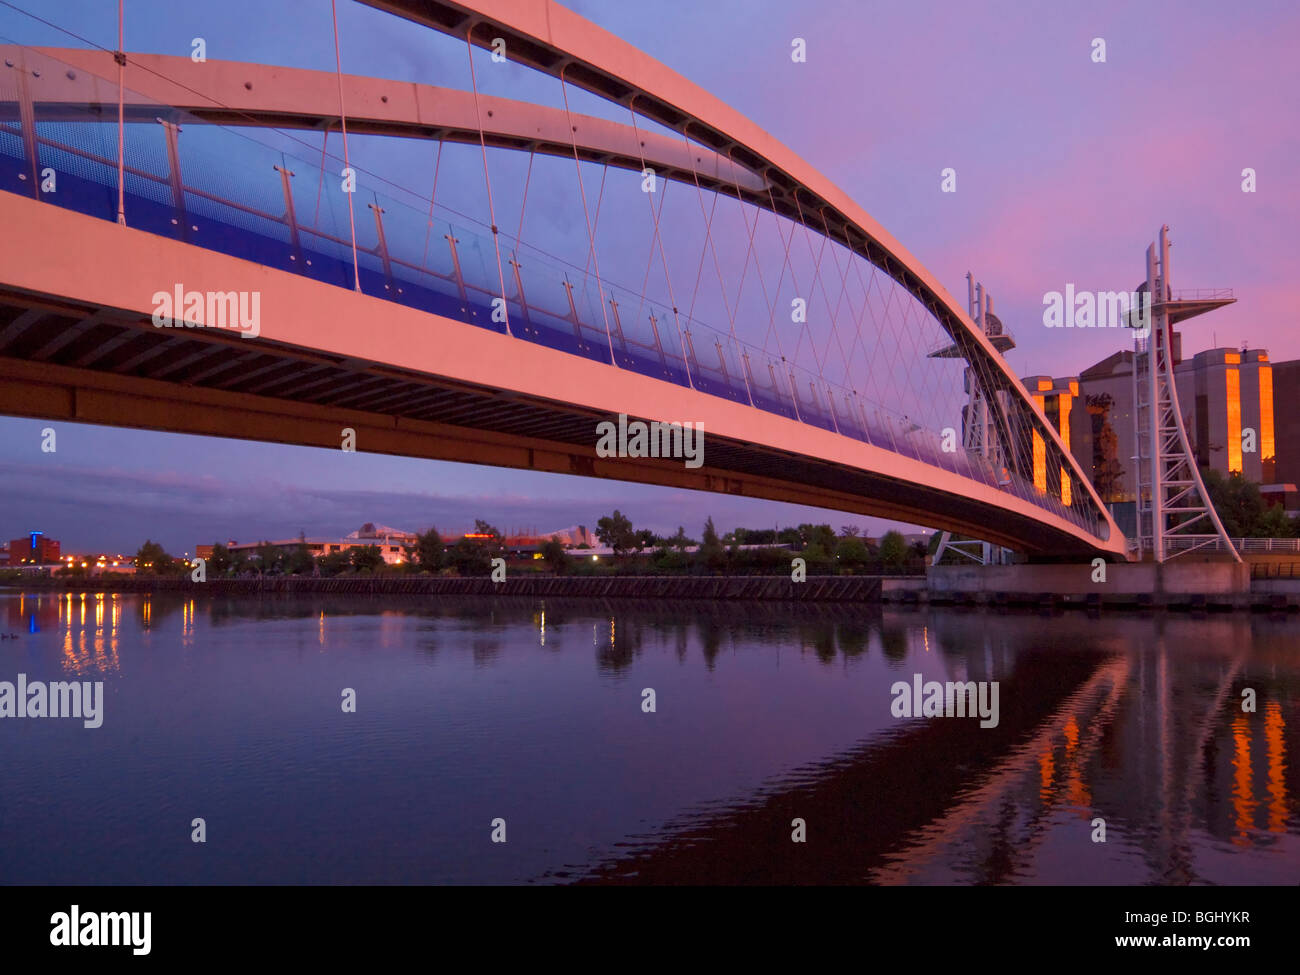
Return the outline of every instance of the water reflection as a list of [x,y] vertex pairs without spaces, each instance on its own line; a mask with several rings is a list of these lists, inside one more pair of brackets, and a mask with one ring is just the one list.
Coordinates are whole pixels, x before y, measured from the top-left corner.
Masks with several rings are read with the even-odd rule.
[[[78,882],[98,856],[104,882],[187,882],[183,868],[157,848],[158,818],[202,801],[229,821],[235,852],[208,882],[445,882],[748,883],[1293,883],[1300,879],[1300,821],[1296,809],[1300,666],[1288,622],[1247,616],[1012,614],[797,604],[654,603],[513,599],[209,598],[79,593],[0,594],[0,618],[22,639],[4,644],[3,680],[17,672],[112,677],[115,690],[99,737],[71,739],[29,727],[20,750],[1,739],[19,787],[28,778],[43,802],[11,813],[30,845],[0,851],[0,875],[33,882]],[[935,680],[1000,682],[1001,716],[992,729],[964,719],[893,719],[888,687],[916,673]],[[138,770],[172,790],[163,799],[145,787],[90,789],[71,773],[50,783],[41,770],[64,767],[120,784]],[[511,817],[512,857],[487,856],[479,833],[498,813]],[[105,826],[138,823],[131,840],[63,831],[87,811]],[[363,705],[352,724],[339,724],[340,686],[357,687]],[[658,712],[640,712],[640,688],[656,688]],[[806,822],[808,843],[791,843],[792,820]]]
[[[1084,631],[1097,653],[1017,647],[1016,632],[1035,628],[1017,617],[988,617],[974,629],[957,614],[928,613],[929,624],[887,612],[879,624],[882,653],[891,666],[907,658],[912,641],[928,654],[931,623],[956,680],[1000,674],[1005,702],[1020,702],[996,733],[975,733],[959,722],[932,720],[898,734],[876,735],[856,749],[788,774],[749,796],[682,817],[589,871],[568,867],[589,882],[657,883],[960,882],[1296,882],[1300,875],[1295,804],[1296,770],[1286,761],[1289,713],[1293,748],[1299,663],[1279,628],[1243,617],[1215,621],[1058,618],[1061,643]],[[1270,873],[1238,872],[1218,857],[1223,842],[1257,851],[1268,847],[1289,832]],[[782,836],[795,818],[821,825],[822,842],[804,849]],[[825,627],[797,630],[821,661],[831,657]],[[1260,695],[1258,712],[1243,712],[1238,704],[1247,685]],[[1058,856],[1067,851],[1066,872],[1044,871],[1044,858]],[[1146,629],[1156,632],[1149,652],[1129,634]],[[1109,848],[1094,843],[1098,825],[1107,827]],[[1179,638],[1196,632],[1196,643]]]

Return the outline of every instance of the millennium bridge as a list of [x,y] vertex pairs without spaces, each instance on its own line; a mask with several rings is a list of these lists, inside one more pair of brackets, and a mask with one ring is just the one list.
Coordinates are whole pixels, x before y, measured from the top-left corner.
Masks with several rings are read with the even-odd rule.
[[[1035,555],[1124,558],[1127,543],[1060,435],[1003,359],[993,318],[973,295],[960,303],[853,199],[754,123],[646,54],[551,0],[362,0],[370,17],[394,17],[429,52],[427,77],[399,81],[344,72],[350,36],[333,25],[335,71],[87,47],[2,46],[0,93],[0,414],[336,448],[351,438],[356,450],[625,480],[785,501],[932,526]],[[601,456],[596,427],[622,415],[647,422],[700,424],[706,441],[702,466],[663,457]]]

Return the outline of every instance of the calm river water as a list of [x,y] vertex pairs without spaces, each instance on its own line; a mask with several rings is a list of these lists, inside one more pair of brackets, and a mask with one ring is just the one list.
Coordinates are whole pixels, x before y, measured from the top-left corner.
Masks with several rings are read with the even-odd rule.
[[[1295,884],[1300,881],[1300,625],[1293,619],[1238,615],[1013,614],[804,605],[328,597],[209,598],[0,593],[0,682],[103,681],[102,727],[71,718],[0,719],[0,883],[1148,883]],[[997,683],[997,725],[983,728],[979,717],[896,717],[893,711],[919,681]],[[207,842],[193,843],[194,819],[203,818]],[[345,688],[355,693],[355,712],[344,711]]]

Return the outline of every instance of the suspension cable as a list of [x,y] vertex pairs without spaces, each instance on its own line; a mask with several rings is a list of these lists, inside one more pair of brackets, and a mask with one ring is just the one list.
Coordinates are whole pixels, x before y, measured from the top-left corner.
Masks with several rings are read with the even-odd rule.
[[567,93],[566,83],[564,77],[565,65],[561,70],[559,76],[571,140],[578,182],[588,236],[592,261],[594,266],[599,298],[612,364],[617,366],[610,333],[608,315],[606,309],[598,259],[595,254],[594,235],[588,208],[574,131]]
[[[679,345],[689,387],[693,389],[694,385],[685,340],[683,336],[677,304],[660,232],[660,216],[663,208],[669,181],[664,179],[664,191],[661,197],[659,212],[655,209],[654,202],[646,192],[647,201],[650,208],[654,230],[650,261],[647,266],[646,283],[656,244],[659,251],[673,313],[674,324],[678,332]],[[642,168],[641,173],[644,181],[646,170],[645,157],[639,129],[633,99],[629,99],[629,108]]]
[[441,156],[444,140],[440,138],[436,155],[433,185],[429,203],[429,212],[426,233],[426,240],[421,265],[421,269],[427,269],[429,244],[434,221],[434,209],[436,197],[436,191],[440,169]]
[[498,270],[500,292],[507,336],[513,334],[510,327],[508,302],[506,301],[503,268],[500,252],[498,225],[496,221],[490,176],[487,159],[485,136],[483,128],[473,57],[472,26],[466,32],[468,57],[475,105],[476,119],[478,127],[489,209],[490,227],[492,235]]
[[[712,254],[715,270],[719,283],[719,288],[728,320],[730,336],[733,350],[739,355],[739,344],[735,331],[735,315],[728,299],[716,247],[712,237],[712,224],[718,201],[722,198],[722,194],[715,192],[712,206],[706,218],[706,246]],[[702,215],[705,211],[703,194],[696,168],[692,163],[691,170],[696,187]],[[754,405],[749,380],[743,369],[742,359],[742,378],[750,404]],[[690,165],[692,151],[689,140],[684,130],[682,135],[687,153],[687,161]],[[743,279],[743,275],[736,296],[738,306]],[[726,362],[723,358],[724,375],[726,375]],[[704,255],[702,251],[701,264],[702,269]],[[692,302],[692,313],[694,306],[694,296]],[[697,292],[699,282],[697,277]]]
[[[793,225],[788,242],[781,230],[778,215],[776,221],[778,236],[783,245],[784,253],[782,272],[778,280],[775,293],[779,302],[780,290],[787,268],[789,272],[797,295],[799,288],[795,271],[790,262],[790,250],[794,236]],[[792,399],[797,418],[802,422],[797,389],[792,371],[796,366],[798,351],[801,346],[802,336],[801,330],[790,359],[786,359],[782,352],[783,370],[790,385]],[[773,215],[779,214],[770,182],[768,184],[768,193]],[[775,317],[776,301],[773,305],[773,317],[768,331],[776,330],[778,346],[780,351],[779,329],[775,329]]]

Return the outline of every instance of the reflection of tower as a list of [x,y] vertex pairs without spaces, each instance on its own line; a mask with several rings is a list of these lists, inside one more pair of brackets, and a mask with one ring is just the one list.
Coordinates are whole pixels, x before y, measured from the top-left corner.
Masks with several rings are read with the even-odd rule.
[[1241,561],[1212,504],[1194,459],[1175,387],[1173,327],[1176,323],[1234,302],[1230,293],[1205,297],[1175,295],[1171,290],[1169,228],[1165,224],[1159,233],[1159,253],[1154,243],[1147,248],[1146,282],[1141,286],[1142,305],[1130,312],[1135,338],[1133,381],[1137,480],[1137,542],[1139,558],[1148,554],[1157,562],[1215,543]]
[[[963,445],[967,451],[984,456],[995,471],[1005,472],[1011,465],[1004,456],[997,433],[996,418],[1000,409],[1002,417],[1008,414],[1007,392],[996,390],[991,400],[985,383],[981,382],[971,366],[964,369],[964,389],[968,395],[967,405],[963,409]],[[1015,347],[1012,337],[1004,333],[1002,324],[993,311],[993,300],[980,284],[974,283],[972,275],[968,271],[968,313],[1000,355]],[[937,566],[950,550],[978,564],[985,565],[1004,562],[1007,550],[976,540],[953,541],[948,531],[941,536],[933,561]],[[930,357],[950,358],[962,355],[959,347],[955,345],[930,353]]]

